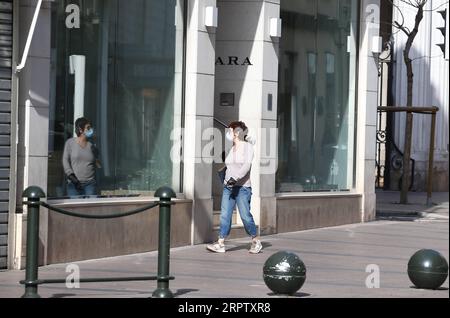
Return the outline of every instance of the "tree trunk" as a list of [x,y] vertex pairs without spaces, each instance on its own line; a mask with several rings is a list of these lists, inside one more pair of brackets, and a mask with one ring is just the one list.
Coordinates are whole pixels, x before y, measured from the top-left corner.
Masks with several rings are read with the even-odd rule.
[[[413,113],[407,113],[406,119],[405,134],[405,142],[403,156],[403,174],[400,201],[401,204],[408,204],[408,193],[410,185],[411,180],[410,175],[410,164],[411,152],[412,140],[413,118]],[[407,65],[408,72],[407,70],[408,75],[407,106],[411,107],[412,105],[413,93],[412,95],[413,79],[412,61],[410,59]]]
[[[413,117],[413,113],[407,113],[405,132],[405,143],[403,157],[403,174],[400,198],[400,204],[408,204],[408,192],[411,180],[410,175],[410,164],[412,140]],[[407,42],[403,53],[404,55],[404,60],[407,70],[407,107],[413,107],[413,91],[414,77],[412,61],[409,56],[413,42],[417,35],[420,24],[423,18],[423,8],[426,2],[418,6],[418,11],[416,16],[414,29],[409,33]]]

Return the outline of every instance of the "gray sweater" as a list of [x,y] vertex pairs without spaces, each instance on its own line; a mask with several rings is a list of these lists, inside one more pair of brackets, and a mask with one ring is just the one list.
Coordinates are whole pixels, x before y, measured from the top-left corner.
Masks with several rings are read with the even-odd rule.
[[226,158],[225,163],[227,167],[225,178],[225,185],[232,176],[237,182],[237,186],[251,187],[251,183],[250,178],[251,169],[254,153],[253,145],[247,142],[242,142],[238,146],[234,145]]
[[63,159],[63,166],[65,174],[68,176],[73,172],[80,182],[85,183],[91,181],[95,179],[95,171],[97,155],[97,150],[92,143],[88,142],[85,148],[82,148],[77,142],[75,137],[67,140],[64,148]]

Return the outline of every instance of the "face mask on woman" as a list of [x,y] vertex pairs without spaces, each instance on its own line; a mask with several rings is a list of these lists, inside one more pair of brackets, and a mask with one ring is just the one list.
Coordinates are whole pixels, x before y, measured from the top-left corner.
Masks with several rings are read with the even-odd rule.
[[94,130],[91,128],[84,133],[86,137],[87,139],[88,137],[88,139],[93,137],[94,133]]
[[226,134],[226,138],[230,141],[232,142],[234,140],[234,136],[233,129],[232,131],[231,129],[227,131]]

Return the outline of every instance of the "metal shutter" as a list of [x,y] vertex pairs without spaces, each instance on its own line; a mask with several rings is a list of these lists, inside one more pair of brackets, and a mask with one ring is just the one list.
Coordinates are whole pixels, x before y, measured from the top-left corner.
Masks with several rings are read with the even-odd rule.
[[11,108],[11,88],[12,66],[12,40],[13,26],[12,22],[13,12],[13,4],[12,0],[2,0],[0,3],[0,270],[7,267],[8,216],[9,187],[10,165],[10,156]]

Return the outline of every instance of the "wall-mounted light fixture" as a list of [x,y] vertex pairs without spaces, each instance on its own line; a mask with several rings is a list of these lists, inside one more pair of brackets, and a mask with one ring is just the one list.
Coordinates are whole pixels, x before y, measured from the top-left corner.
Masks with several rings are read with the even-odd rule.
[[218,25],[218,9],[217,7],[209,6],[205,8],[205,16],[204,23],[206,27],[215,27],[215,29]]
[[371,49],[372,53],[377,54],[379,54],[383,52],[383,40],[381,36],[373,36],[372,38]]
[[271,37],[278,38],[282,37],[281,36],[282,26],[282,20],[279,18],[270,18],[269,32]]

